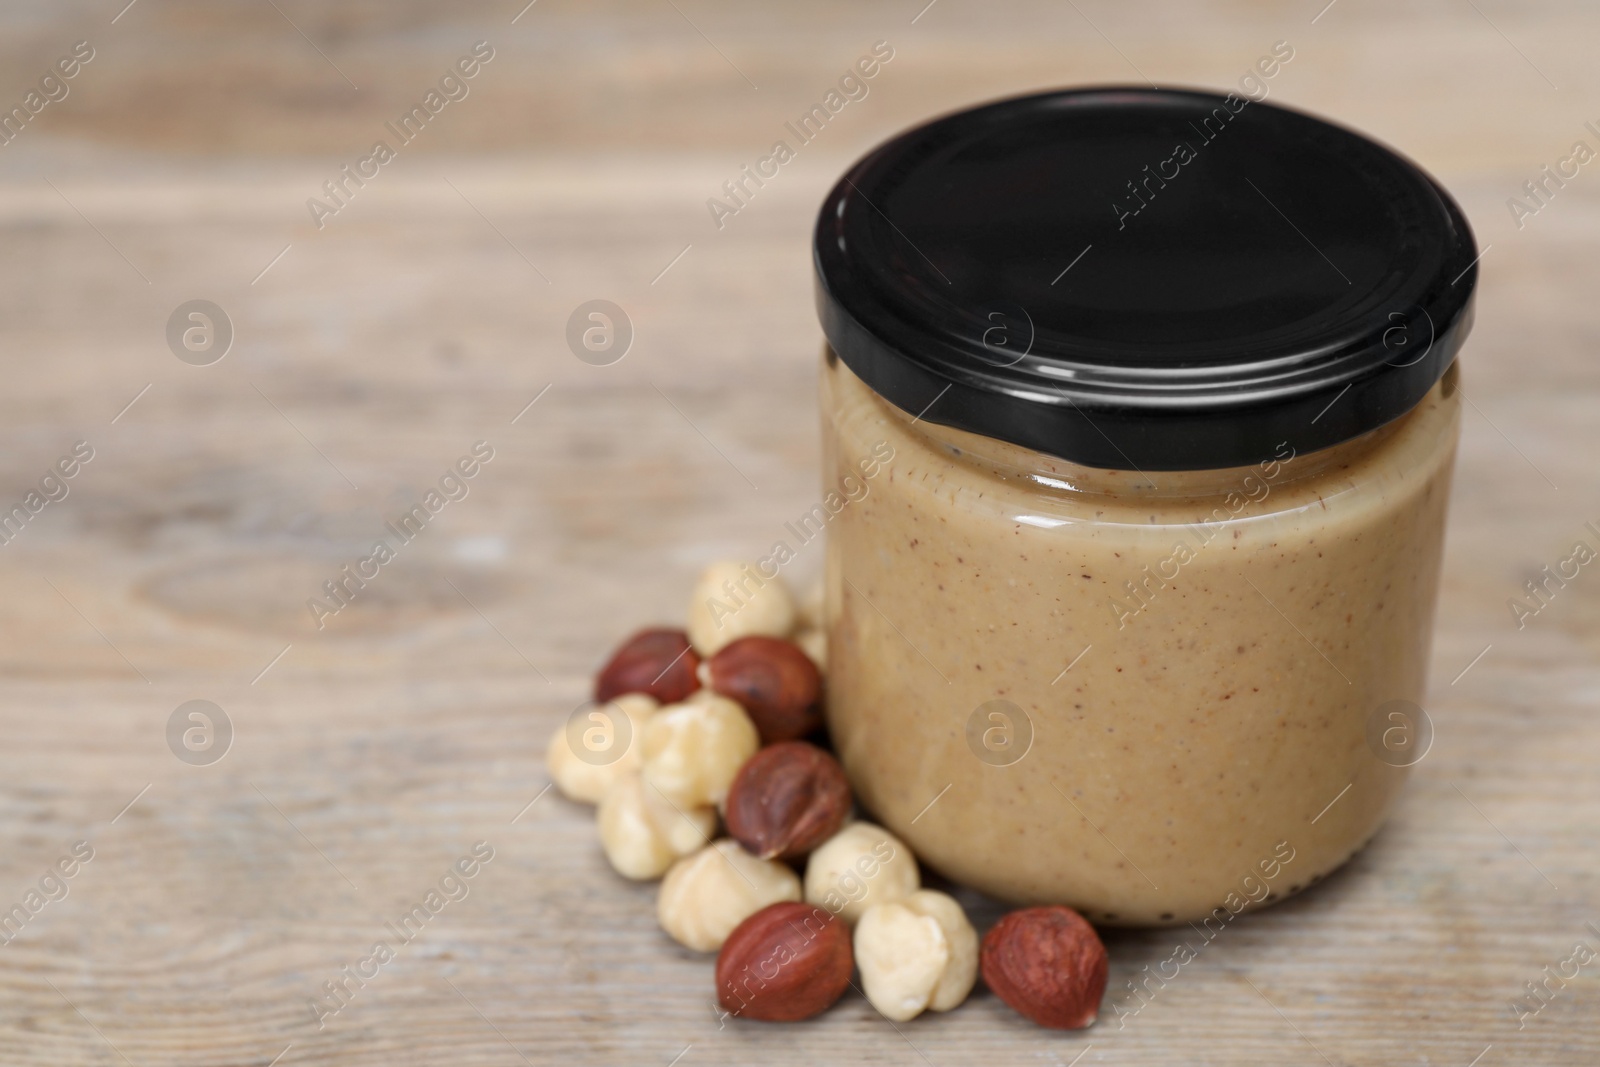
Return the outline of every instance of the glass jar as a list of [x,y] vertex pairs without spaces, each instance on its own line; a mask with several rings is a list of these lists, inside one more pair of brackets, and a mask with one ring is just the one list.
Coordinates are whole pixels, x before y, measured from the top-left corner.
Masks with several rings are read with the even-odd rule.
[[[949,116],[890,141],[856,165],[825,202],[817,231],[818,302],[827,338],[821,389],[830,519],[827,555],[828,721],[835,746],[863,806],[936,870],[1011,903],[1069,903],[1100,924],[1216,921],[1301,890],[1343,863],[1376,832],[1432,733],[1421,709],[1459,414],[1454,357],[1470,325],[1476,249],[1460,209],[1413,164],[1357,135],[1295,112],[1229,96],[1120,88],[1043,94]],[[1105,211],[1092,200],[1142,158],[1155,164],[1142,209],[1126,198]],[[1172,140],[1218,126],[1174,175]]]

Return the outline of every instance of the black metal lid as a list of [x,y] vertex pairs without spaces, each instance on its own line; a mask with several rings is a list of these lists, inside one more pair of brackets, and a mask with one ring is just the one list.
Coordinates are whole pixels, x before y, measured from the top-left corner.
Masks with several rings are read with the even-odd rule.
[[1470,326],[1478,251],[1459,206],[1418,167],[1372,140],[1302,113],[1232,95],[1135,88],[1096,88],[1054,92],[1002,101],[933,120],[882,144],[850,169],[824,202],[814,235],[818,309],[828,342],[851,369],[887,401],[929,420],[1102,468],[1168,470],[1241,466],[1267,458],[1283,440],[1305,453],[1377,428],[1411,409],[1449,367]]

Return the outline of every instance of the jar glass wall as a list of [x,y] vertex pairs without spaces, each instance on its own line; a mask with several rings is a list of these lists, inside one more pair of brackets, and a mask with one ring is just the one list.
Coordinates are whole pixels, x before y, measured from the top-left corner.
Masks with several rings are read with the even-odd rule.
[[1255,466],[1193,471],[1101,470],[921,419],[880,397],[828,352],[821,384],[827,484],[846,501],[828,525],[829,730],[862,804],[936,870],[1012,903],[1069,903],[1098,923],[1150,924],[1193,920],[1291,895],[1337,867],[1377,831],[1424,739],[1392,732],[1418,729],[1459,412],[1454,366],[1408,414],[1360,437],[1308,452],[1288,438]]

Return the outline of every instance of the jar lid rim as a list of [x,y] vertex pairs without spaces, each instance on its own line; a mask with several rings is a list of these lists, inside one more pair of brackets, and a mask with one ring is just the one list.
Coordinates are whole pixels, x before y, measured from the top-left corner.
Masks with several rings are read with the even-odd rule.
[[1361,435],[1412,409],[1449,367],[1470,327],[1479,253],[1467,219],[1449,195],[1415,164],[1369,138],[1307,114],[1229,93],[1140,87],[1096,87],[1052,91],[993,102],[934,119],[879,145],[850,168],[823,201],[813,240],[818,311],[828,342],[853,372],[887,400],[923,418],[1091,465],[1121,469],[1197,469],[1248,465],[1288,440],[1304,453]]

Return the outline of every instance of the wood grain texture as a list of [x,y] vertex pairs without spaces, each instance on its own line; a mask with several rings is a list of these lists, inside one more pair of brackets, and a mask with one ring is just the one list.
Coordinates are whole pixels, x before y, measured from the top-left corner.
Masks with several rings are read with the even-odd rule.
[[[92,40],[97,56],[0,156],[0,501],[18,500],[77,439],[96,456],[0,555],[0,905],[19,901],[77,840],[95,855],[0,953],[0,1064],[339,1065],[577,1063],[1164,1064],[1589,1064],[1600,1060],[1600,977],[1591,965],[1521,1030],[1508,1004],[1600,922],[1600,598],[1587,571],[1519,632],[1505,602],[1600,518],[1594,295],[1600,274],[1600,177],[1585,169],[1519,230],[1504,203],[1600,118],[1593,9],[1574,0],[1378,3],[908,3],[765,5],[549,0],[487,3],[208,4],[193,0],[98,1],[0,9],[0,102],[17,101],[75,40]],[[1071,1036],[1033,1029],[981,990],[960,1011],[891,1028],[854,992],[815,1024],[718,1026],[708,961],[672,945],[654,926],[652,889],[623,883],[604,866],[587,811],[547,793],[542,748],[615,641],[637,625],[680,617],[690,579],[704,561],[763,550],[816,496],[815,328],[806,240],[816,202],[851,157],[907,123],[951,107],[1044,85],[1102,81],[1229,85],[1282,38],[1297,54],[1271,84],[1273,99],[1327,113],[1404,148],[1455,190],[1489,249],[1464,380],[1469,406],[1452,510],[1429,706],[1438,734],[1390,826],[1346,869],[1300,897],[1231,926],[1135,1017]],[[719,231],[705,201],[879,38],[897,51],[873,86]],[[479,39],[497,50],[471,88],[318,231],[304,204]],[[477,479],[321,632],[304,604],[479,439],[496,451]],[[495,859],[322,1030],[307,1003],[481,839]],[[238,328],[232,352],[213,367],[180,364],[163,340],[168,314],[197,296],[222,304]],[[568,353],[562,331],[574,306],[599,296],[623,305],[638,335],[620,364],[593,368]],[[237,736],[221,763],[188,767],[166,748],[167,717],[190,698],[225,707]],[[1174,933],[1111,933],[1111,995],[1172,952]],[[997,909],[969,897],[981,925]]]

